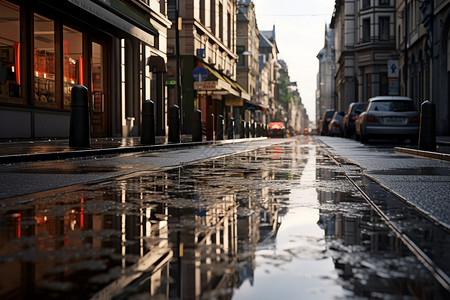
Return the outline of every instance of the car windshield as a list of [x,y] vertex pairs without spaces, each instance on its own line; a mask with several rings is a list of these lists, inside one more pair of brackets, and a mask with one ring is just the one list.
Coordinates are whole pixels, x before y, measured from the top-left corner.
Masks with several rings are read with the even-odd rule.
[[386,111],[399,112],[412,111],[416,111],[415,107],[413,102],[407,101],[375,101],[377,102],[372,102],[370,109],[372,111]]

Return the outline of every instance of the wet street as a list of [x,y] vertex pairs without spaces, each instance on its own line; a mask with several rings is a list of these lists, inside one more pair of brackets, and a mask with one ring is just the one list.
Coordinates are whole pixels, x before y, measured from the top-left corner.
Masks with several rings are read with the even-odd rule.
[[[180,166],[142,169],[105,180],[97,180],[20,197],[4,199],[0,201],[0,299],[448,299],[448,292],[395,232],[383,216],[365,196],[369,195],[380,208],[388,198],[378,185],[360,176],[357,166],[346,166],[349,178],[323,147],[310,138],[301,137],[290,141],[254,150],[184,163]],[[420,222],[420,216],[411,217],[405,210],[391,208],[390,212],[406,231],[407,221]],[[441,240],[437,228],[433,237],[427,237],[427,247],[438,247]],[[418,245],[424,237],[417,234]],[[448,262],[443,260],[439,265],[447,266]],[[122,165],[122,169],[130,170],[130,166]],[[140,153],[136,157],[150,155]]]

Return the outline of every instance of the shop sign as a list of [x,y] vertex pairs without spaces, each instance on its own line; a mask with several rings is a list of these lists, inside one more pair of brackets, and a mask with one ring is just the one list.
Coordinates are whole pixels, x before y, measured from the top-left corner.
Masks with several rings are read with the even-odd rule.
[[176,85],[177,81],[174,79],[168,79],[170,80],[166,80],[165,83],[166,86],[172,86]]
[[218,86],[218,81],[204,81],[200,82],[198,81],[194,83],[194,88],[200,90],[216,90],[220,89],[219,84]]
[[226,98],[225,101],[225,106],[243,106],[244,102],[243,104],[243,99],[241,98]]
[[397,78],[389,78],[389,95],[394,96],[399,95],[399,79]]

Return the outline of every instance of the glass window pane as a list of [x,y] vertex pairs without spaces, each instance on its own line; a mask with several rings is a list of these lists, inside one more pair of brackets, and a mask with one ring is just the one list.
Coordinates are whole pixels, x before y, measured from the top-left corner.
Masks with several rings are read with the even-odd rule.
[[64,90],[64,105],[67,109],[71,103],[71,91],[72,87],[79,84],[83,85],[82,62],[83,64],[82,51],[82,33],[67,26],[63,26],[63,53],[64,61],[63,59],[64,79]]
[[20,53],[20,20],[19,7],[8,2],[0,0],[0,20],[2,20],[0,35],[0,97],[11,98],[6,100],[9,103],[12,99],[21,97],[21,86],[20,62],[21,64]]
[[51,20],[37,14],[34,14],[34,60],[35,82],[34,81],[35,88],[35,103],[40,105],[51,106],[56,106],[55,91],[55,54],[54,31],[54,21]]

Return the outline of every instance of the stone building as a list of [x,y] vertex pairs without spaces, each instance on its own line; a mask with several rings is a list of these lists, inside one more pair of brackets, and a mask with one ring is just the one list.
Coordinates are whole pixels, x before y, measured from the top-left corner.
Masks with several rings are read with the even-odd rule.
[[448,119],[450,112],[449,98],[450,46],[450,1],[437,0],[431,1],[396,0],[397,20],[396,24],[397,38],[397,49],[400,72],[400,88],[401,94],[412,98],[418,107],[426,100],[430,100],[436,104],[437,117],[436,122],[438,135],[450,135],[450,123]]
[[396,60],[397,56],[395,41],[395,18],[396,14],[394,0],[336,0],[335,7],[330,27],[335,29],[335,48],[336,70],[335,76],[336,92],[336,109],[343,112],[351,102],[364,102],[372,97],[382,95],[398,95],[397,82],[389,82],[388,65],[390,61]]

